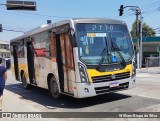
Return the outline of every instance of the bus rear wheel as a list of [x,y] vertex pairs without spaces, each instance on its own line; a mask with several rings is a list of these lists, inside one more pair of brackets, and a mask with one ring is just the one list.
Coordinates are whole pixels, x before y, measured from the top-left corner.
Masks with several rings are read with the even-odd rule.
[[50,85],[50,92],[53,98],[57,99],[58,98],[62,95],[61,94],[59,90],[58,85],[54,78],[52,77],[50,80],[49,87]]
[[21,76],[22,81],[22,85],[25,89],[29,89],[30,88],[30,84],[27,83],[27,80],[25,74],[22,74],[22,78]]

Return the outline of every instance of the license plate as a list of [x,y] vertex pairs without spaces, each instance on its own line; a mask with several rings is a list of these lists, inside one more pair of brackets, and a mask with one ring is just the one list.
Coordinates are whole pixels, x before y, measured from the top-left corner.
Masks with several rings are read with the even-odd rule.
[[108,85],[111,87],[115,87],[119,86],[119,82],[113,82]]

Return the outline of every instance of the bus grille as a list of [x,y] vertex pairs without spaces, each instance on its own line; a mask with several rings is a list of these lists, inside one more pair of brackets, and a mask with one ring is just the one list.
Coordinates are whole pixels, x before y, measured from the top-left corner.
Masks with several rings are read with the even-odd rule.
[[129,82],[125,82],[127,83],[122,83],[118,85],[120,86],[110,88],[109,86],[97,87],[95,87],[96,94],[101,94],[109,92],[116,91],[120,90],[127,89],[129,85]]
[[110,75],[98,76],[92,77],[93,83],[97,83],[106,82],[117,80],[128,78],[130,77],[130,72],[124,72],[126,73],[121,73],[115,74],[115,78],[113,79],[110,77],[113,75]]

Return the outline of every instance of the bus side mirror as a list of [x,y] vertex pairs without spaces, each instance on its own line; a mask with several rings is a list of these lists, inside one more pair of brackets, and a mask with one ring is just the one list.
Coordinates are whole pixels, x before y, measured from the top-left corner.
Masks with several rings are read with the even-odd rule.
[[77,47],[77,43],[74,30],[75,29],[71,28],[69,30],[69,34],[72,46],[75,47]]

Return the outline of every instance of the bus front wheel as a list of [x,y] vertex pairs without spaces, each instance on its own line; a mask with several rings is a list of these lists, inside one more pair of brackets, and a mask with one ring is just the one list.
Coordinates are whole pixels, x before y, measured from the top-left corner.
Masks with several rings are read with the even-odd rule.
[[30,88],[30,84],[27,83],[27,80],[25,74],[22,74],[21,80],[22,78],[22,84],[25,89],[29,89]]
[[50,80],[50,92],[52,96],[52,97],[56,99],[60,97],[60,95],[61,95],[59,90],[58,85],[54,78],[52,77]]

